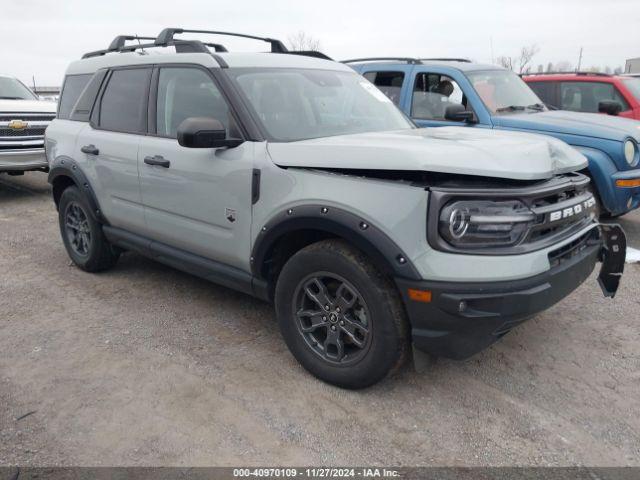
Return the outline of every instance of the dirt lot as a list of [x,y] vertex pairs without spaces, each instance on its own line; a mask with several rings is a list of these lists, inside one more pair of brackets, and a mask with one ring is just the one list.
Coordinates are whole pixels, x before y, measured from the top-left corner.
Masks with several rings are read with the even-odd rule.
[[[71,266],[58,235],[56,215],[44,174],[35,173],[20,177],[0,176],[0,465],[284,465],[288,464],[483,465],[640,465],[640,265],[628,265],[619,296],[613,301],[603,298],[593,277],[568,299],[517,329],[490,349],[465,362],[439,360],[422,373],[407,371],[363,392],[348,392],[320,383],[305,372],[289,354],[278,333],[271,307],[247,296],[208,283],[128,253],[110,273],[89,275]],[[632,245],[640,248],[640,212],[622,220]]]

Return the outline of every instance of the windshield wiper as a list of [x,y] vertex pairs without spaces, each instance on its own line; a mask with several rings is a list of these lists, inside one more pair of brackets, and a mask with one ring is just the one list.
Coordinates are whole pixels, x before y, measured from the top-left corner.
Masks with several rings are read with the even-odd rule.
[[533,104],[526,107],[528,109],[534,110],[541,111],[545,110],[545,105],[541,103],[535,103],[537,104]]
[[17,100],[21,100],[25,99],[23,97],[9,96],[0,96],[0,99],[6,99]]
[[496,112],[517,111],[524,111],[527,107],[515,105],[510,105],[512,106],[503,107],[496,109]]

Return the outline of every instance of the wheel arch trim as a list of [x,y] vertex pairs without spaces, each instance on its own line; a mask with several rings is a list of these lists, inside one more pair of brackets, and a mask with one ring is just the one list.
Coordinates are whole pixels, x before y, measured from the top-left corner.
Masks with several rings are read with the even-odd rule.
[[[105,225],[109,225],[109,223],[103,214],[94,191],[87,177],[77,163],[71,157],[61,156],[55,159],[50,166],[48,177],[48,183],[55,187],[56,182],[65,177],[75,184],[85,196],[91,208],[90,215],[98,222]],[[55,190],[54,192],[54,199],[57,208],[58,202],[55,198]]]
[[313,230],[333,235],[342,238],[347,241],[370,257],[376,264],[383,266],[387,273],[397,277],[418,280],[422,278],[419,272],[402,249],[383,231],[362,217],[337,207],[317,204],[290,207],[275,215],[263,225],[252,247],[251,264],[252,272],[256,278],[265,279],[265,264],[272,250],[283,236],[298,231]]

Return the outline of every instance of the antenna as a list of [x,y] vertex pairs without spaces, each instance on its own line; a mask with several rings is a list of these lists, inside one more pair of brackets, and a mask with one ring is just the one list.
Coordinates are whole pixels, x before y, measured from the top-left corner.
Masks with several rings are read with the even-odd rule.
[[579,72],[581,68],[581,64],[583,55],[583,47],[581,47],[580,50],[578,63],[577,67],[576,72]]

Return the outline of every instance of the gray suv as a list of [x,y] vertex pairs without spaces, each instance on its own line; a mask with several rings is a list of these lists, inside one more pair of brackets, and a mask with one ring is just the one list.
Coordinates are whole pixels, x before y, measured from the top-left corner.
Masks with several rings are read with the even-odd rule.
[[166,29],[150,43],[126,44],[135,37],[118,36],[107,50],[89,53],[68,67],[61,103],[74,106],[59,115],[46,132],[46,147],[63,242],[74,264],[91,273],[112,267],[124,251],[135,252],[212,281],[274,303],[280,330],[292,353],[306,369],[323,380],[345,388],[360,388],[373,384],[403,364],[414,347],[442,357],[465,358],[490,345],[521,322],[567,296],[589,276],[598,260],[604,262],[599,280],[606,296],[614,296],[624,264],[625,238],[620,227],[597,224],[588,178],[575,172],[586,167],[586,158],[557,139],[528,134],[464,128],[417,129],[381,91],[349,68],[316,52],[288,52],[279,40],[248,36],[269,43],[270,53],[228,53],[223,45],[173,38],[179,33],[229,33]]

